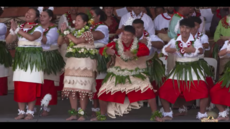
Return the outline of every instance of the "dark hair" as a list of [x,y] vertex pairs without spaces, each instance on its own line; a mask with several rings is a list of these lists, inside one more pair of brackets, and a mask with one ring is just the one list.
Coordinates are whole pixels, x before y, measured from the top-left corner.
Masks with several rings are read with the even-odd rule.
[[143,20],[139,19],[135,19],[132,23],[133,24],[140,24],[144,25],[144,24]]
[[124,27],[124,31],[126,31],[132,33],[134,36],[135,34],[135,28],[132,26],[128,25]]
[[53,11],[49,9],[42,10],[45,12],[48,12],[46,13],[50,16],[48,17],[52,17],[51,21],[54,21],[56,18],[53,13]]
[[203,23],[201,22],[203,21],[199,18],[201,17],[194,16],[189,17],[190,19],[199,24]]
[[194,21],[189,18],[185,18],[180,21],[180,26],[184,25],[190,27],[191,28],[195,27],[195,25]]
[[2,15],[4,11],[2,10],[4,9],[0,8],[0,17]]
[[152,15],[150,11],[149,7],[144,7],[146,9],[146,13],[151,19],[152,17]]
[[177,11],[178,11],[180,7],[174,7],[174,10]]
[[100,15],[100,21],[104,21],[102,22],[106,21],[107,17],[104,11],[102,10],[98,7],[94,7],[90,9],[93,10],[97,16]]
[[38,23],[40,21],[38,20],[40,15],[40,12],[35,8],[29,8],[29,10],[32,9],[34,10],[36,14],[36,18],[38,18],[36,21],[34,22]]
[[88,25],[89,18],[87,14],[83,13],[79,13],[75,16],[79,16],[77,15],[81,16],[82,19],[85,23],[86,21]]

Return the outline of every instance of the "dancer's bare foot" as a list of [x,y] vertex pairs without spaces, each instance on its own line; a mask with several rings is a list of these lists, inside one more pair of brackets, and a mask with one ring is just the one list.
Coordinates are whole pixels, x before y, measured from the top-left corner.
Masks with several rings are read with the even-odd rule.
[[93,117],[95,118],[90,119],[90,121],[98,121],[97,118],[98,117]]
[[229,119],[229,117],[228,116],[224,117],[221,117],[221,116],[216,119],[219,121],[228,121]]
[[173,114],[174,117],[179,116],[183,116],[187,115],[187,112],[183,112],[181,113]]
[[76,121],[85,121],[85,120],[84,116],[80,116],[78,120]]
[[66,121],[77,120],[77,117],[75,116],[70,116],[70,117],[66,119]]
[[155,121],[159,122],[163,122],[165,121],[161,118],[157,117],[156,116]]
[[166,116],[167,117],[163,117],[162,120],[165,121],[171,121],[172,119],[172,117]]
[[23,119],[28,120],[32,120],[33,119],[33,115],[29,114],[27,114],[27,116]]
[[46,111],[42,111],[44,112],[40,115],[43,116],[47,116],[49,113]]
[[16,117],[14,118],[17,120],[26,118],[25,117],[25,115],[23,114],[21,114]]
[[93,118],[97,116],[96,113],[97,112],[92,112],[91,118],[92,117]]

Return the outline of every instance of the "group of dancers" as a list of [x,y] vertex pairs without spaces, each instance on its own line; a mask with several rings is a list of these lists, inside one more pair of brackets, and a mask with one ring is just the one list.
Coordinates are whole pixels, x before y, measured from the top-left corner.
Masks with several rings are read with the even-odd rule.
[[[133,109],[137,109],[141,108],[140,101],[147,100],[151,108],[151,119],[160,122],[173,119],[173,113],[170,107],[169,103],[174,103],[179,96],[185,98],[186,101],[190,101],[200,99],[200,111],[197,115],[197,119],[208,118],[206,110],[210,98],[219,110],[218,120],[229,120],[227,108],[230,104],[228,100],[229,92],[229,83],[228,79],[230,63],[227,63],[225,73],[221,79],[216,85],[208,83],[207,78],[213,75],[210,68],[200,55],[204,53],[204,49],[207,48],[207,44],[202,44],[200,40],[201,36],[198,32],[196,27],[197,21],[195,17],[185,18],[179,21],[180,34],[166,44],[156,36],[150,34],[145,30],[143,20],[140,18],[135,19],[129,24],[123,25],[119,38],[109,42],[109,39],[115,35],[109,34],[108,26],[105,23],[107,17],[104,11],[94,6],[88,13],[76,13],[75,9],[71,7],[68,12],[61,16],[58,26],[52,23],[53,15],[52,7],[46,10],[31,8],[25,13],[25,24],[18,24],[13,20],[11,20],[10,34],[5,37],[6,31],[4,24],[0,31],[5,33],[1,36],[0,47],[0,70],[1,68],[0,78],[1,90],[8,92],[2,87],[7,86],[7,68],[12,66],[14,73],[13,77],[14,85],[14,99],[18,104],[18,116],[14,119],[22,119],[29,120],[34,118],[34,107],[41,104],[41,99],[48,93],[52,95],[52,99],[48,105],[57,105],[57,90],[62,90],[62,98],[69,98],[71,106],[70,115],[66,120],[72,120],[85,121],[85,111],[89,100],[93,101],[92,116],[91,121],[104,121],[107,117],[114,118],[127,114]],[[176,55],[176,64],[167,77],[165,74],[165,69],[163,64],[159,59],[158,55],[161,53],[162,48],[162,53],[166,56],[170,53]],[[226,41],[219,53],[219,57],[230,56],[230,50],[229,41]],[[16,41],[18,39],[14,60],[6,48],[6,43],[8,44]],[[163,114],[157,110],[156,98],[159,94],[163,108]],[[50,108],[45,106],[42,116],[48,115]],[[209,85],[214,85],[211,89]]]

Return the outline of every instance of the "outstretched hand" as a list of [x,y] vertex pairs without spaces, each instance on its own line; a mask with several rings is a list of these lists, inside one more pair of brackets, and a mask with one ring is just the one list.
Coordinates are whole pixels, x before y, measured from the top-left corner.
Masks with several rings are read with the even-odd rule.
[[108,47],[108,49],[106,51],[107,54],[110,55],[114,55],[115,54],[115,50],[111,49],[114,47],[112,46],[110,47]]

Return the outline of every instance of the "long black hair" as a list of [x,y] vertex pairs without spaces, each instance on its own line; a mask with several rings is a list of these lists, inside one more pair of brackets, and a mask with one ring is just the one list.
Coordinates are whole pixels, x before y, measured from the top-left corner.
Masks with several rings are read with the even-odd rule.
[[4,11],[2,10],[4,9],[0,8],[0,17],[2,15]]
[[104,22],[105,20],[106,22],[107,16],[103,10],[102,10],[98,7],[94,7],[90,9],[93,10],[97,16],[100,15],[100,21]]
[[39,19],[40,13],[36,8],[29,8],[29,10],[32,9],[34,10],[36,14],[36,18],[38,18],[35,22],[36,23],[40,22],[39,21],[38,19]]

